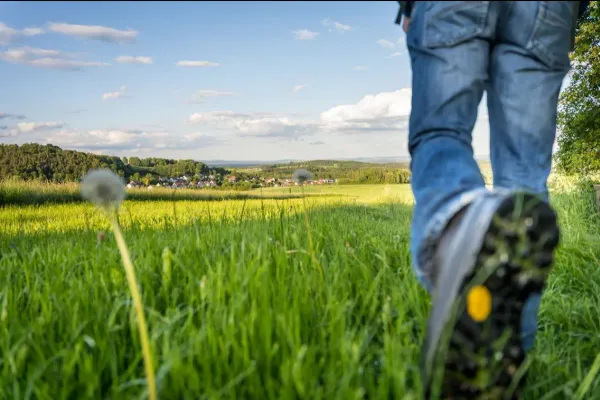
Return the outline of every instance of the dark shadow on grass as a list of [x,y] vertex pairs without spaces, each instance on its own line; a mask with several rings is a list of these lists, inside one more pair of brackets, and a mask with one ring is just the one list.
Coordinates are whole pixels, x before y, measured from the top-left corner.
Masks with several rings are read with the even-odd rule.
[[[263,200],[295,199],[302,198],[302,194],[283,194],[279,195],[273,194],[268,195],[252,194],[246,192],[234,193],[229,192],[220,194],[214,192],[206,194],[199,191],[198,193],[154,193],[150,192],[146,193],[128,193],[127,200],[140,201],[215,201],[238,200],[265,199]],[[35,206],[47,204],[64,204],[84,202],[79,193],[42,193],[30,192],[14,194],[0,192],[0,207],[13,205],[18,206]],[[306,194],[305,197],[346,197],[342,194]]]

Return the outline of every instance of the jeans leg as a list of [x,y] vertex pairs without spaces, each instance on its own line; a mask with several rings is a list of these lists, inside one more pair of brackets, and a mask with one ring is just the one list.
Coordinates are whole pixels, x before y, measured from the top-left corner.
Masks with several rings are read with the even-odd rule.
[[[499,24],[499,42],[495,45],[491,54],[489,86],[487,92],[490,127],[490,151],[494,180],[494,187],[500,190],[525,190],[536,194],[548,201],[547,179],[551,169],[552,149],[555,138],[558,100],[561,84],[569,68],[570,35],[572,28],[573,2],[511,2],[512,11],[505,13],[508,17]],[[531,349],[535,341],[540,298],[536,296],[527,299],[521,321],[523,346],[525,350]]]
[[421,283],[430,291],[433,287],[431,280],[432,256],[441,232],[453,215],[485,191],[485,184],[478,166],[473,156],[472,142],[472,130],[477,117],[477,111],[488,75],[488,63],[490,43],[487,37],[493,29],[491,22],[494,11],[489,2],[465,2],[417,2],[413,12],[413,17],[407,40],[412,66],[412,108],[409,126],[409,149],[411,156],[412,189],[416,201],[411,229],[411,253],[416,274]]
[[572,22],[573,2],[532,1],[528,2],[512,2],[510,16],[500,26],[500,42],[495,45],[491,54],[490,67],[490,78],[487,94],[490,125],[490,151],[495,187],[506,189],[523,189],[548,199],[547,179],[551,169],[552,153],[556,132],[558,98],[562,82],[569,68],[570,35]]

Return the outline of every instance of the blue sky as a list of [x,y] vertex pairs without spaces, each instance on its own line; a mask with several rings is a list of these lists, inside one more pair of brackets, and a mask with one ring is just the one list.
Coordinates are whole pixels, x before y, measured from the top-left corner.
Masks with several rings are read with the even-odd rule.
[[[109,154],[198,159],[261,160],[408,156],[406,118],[410,111],[410,66],[402,30],[394,24],[398,2],[0,2],[0,74],[4,77],[0,98],[0,143],[50,143],[66,148]],[[483,112],[474,132],[475,154],[489,155],[485,112]]]

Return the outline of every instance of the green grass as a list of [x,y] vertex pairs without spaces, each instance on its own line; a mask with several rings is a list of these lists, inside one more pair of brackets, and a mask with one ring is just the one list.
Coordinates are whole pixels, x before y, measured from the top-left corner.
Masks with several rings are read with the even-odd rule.
[[[420,398],[418,360],[430,298],[413,278],[408,247],[412,200],[409,186],[358,186],[306,187],[322,196],[307,198],[314,249],[323,276],[310,258],[302,200],[293,198],[214,201],[125,201],[120,217],[140,282],[153,348],[160,399],[297,399],[355,399]],[[142,357],[131,302],[120,257],[106,219],[89,204],[10,205],[0,209],[0,399],[121,399],[146,396]],[[591,193],[571,192],[552,195],[563,229],[563,243],[558,252],[556,266],[543,299],[539,332],[526,394],[529,399],[570,398],[586,389],[583,398],[599,398],[600,390],[596,357],[600,352],[600,268],[600,222]],[[287,187],[265,190],[264,196],[289,194]],[[165,247],[171,250],[166,263],[162,256]],[[107,231],[103,241],[98,231]]]

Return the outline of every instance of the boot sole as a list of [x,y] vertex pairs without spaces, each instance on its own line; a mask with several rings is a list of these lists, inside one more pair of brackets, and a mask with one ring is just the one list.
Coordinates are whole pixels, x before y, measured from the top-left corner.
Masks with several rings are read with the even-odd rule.
[[[444,329],[436,350],[436,365],[443,368],[443,378],[438,375],[441,382],[441,399],[506,399],[519,398],[526,372],[522,368],[525,358],[521,337],[522,315],[526,300],[532,296],[541,296],[552,266],[554,253],[559,241],[559,232],[554,211],[544,202],[529,193],[509,196],[499,205],[486,232],[473,269],[463,280],[453,305],[453,313]],[[431,394],[431,386],[425,394],[428,399]]]

